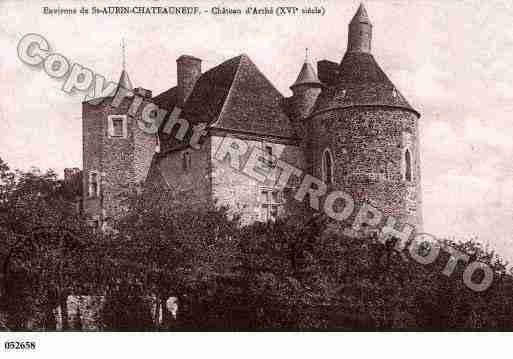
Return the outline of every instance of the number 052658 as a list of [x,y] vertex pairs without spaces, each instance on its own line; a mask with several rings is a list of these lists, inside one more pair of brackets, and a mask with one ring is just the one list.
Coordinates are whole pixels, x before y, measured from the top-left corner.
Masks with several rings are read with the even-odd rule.
[[32,341],[8,341],[4,342],[4,348],[7,350],[29,350],[36,349],[36,343]]

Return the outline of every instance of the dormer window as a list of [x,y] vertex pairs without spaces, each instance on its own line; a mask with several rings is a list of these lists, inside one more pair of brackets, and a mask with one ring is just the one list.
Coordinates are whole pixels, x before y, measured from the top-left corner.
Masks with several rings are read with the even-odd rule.
[[127,136],[127,116],[125,115],[112,115],[108,117],[108,127],[109,137],[112,138],[126,138]]

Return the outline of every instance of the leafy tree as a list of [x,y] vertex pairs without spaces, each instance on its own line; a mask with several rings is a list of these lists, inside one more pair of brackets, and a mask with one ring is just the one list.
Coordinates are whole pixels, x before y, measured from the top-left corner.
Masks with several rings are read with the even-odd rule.
[[126,282],[122,282],[114,289],[109,290],[101,315],[102,325],[104,330],[128,331],[144,331],[156,329],[152,318],[150,305],[144,297],[144,294],[138,286]]
[[[471,261],[483,261],[494,270],[493,286],[483,292],[474,292],[465,286],[462,277],[465,266],[460,264],[449,278],[441,273],[451,257],[443,251],[434,263],[422,266],[412,259],[406,250],[395,250],[393,237],[384,242],[376,236],[359,232],[354,236],[347,236],[338,225],[319,215],[241,227],[237,218],[213,204],[205,206],[177,207],[179,200],[172,192],[159,192],[152,196],[136,189],[129,189],[125,212],[104,234],[94,233],[77,213],[74,201],[81,190],[79,180],[65,182],[58,180],[52,171],[13,171],[0,158],[0,311],[5,313],[5,325],[11,329],[26,329],[30,321],[43,328],[55,329],[54,308],[59,304],[64,314],[63,327],[82,327],[80,316],[74,317],[70,326],[67,322],[66,298],[69,294],[104,295],[106,300],[100,315],[105,330],[196,330],[327,329],[350,330],[403,329],[412,330],[513,329],[513,280],[505,261],[475,239],[464,241],[445,240],[442,244],[465,252]],[[175,321],[164,315],[164,325],[156,326],[155,316],[171,295],[178,298],[178,313]],[[156,298],[156,309],[149,302],[149,298]]]
[[75,204],[69,200],[75,198],[53,171],[42,172],[34,168],[26,172],[10,170],[2,161],[0,165],[1,192],[0,209],[0,250],[1,278],[0,287],[4,305],[3,309],[9,318],[9,327],[16,329],[25,329],[29,318],[41,313],[41,325],[53,325],[48,319],[53,308],[58,305],[63,309],[63,327],[68,328],[67,321],[66,298],[71,291],[76,290],[76,284],[85,283],[85,258],[82,254],[83,248],[94,241],[94,235],[77,213]]

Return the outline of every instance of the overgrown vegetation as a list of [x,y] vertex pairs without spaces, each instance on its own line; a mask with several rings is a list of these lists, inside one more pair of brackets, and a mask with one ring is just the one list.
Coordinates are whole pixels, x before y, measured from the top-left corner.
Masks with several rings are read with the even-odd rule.
[[[80,185],[57,180],[54,173],[34,170],[26,172],[12,171],[0,159],[0,294],[3,325],[13,330],[30,328],[51,330],[56,328],[54,309],[59,306],[66,313],[66,297],[71,294],[101,295],[106,299],[101,314],[101,327],[105,330],[356,330],[457,330],[466,329],[513,330],[513,281],[503,260],[474,241],[450,244],[467,253],[474,260],[480,260],[491,265],[495,272],[494,285],[480,294],[467,288],[462,281],[462,267],[458,267],[449,278],[441,273],[450,258],[446,253],[431,265],[420,265],[405,252],[397,252],[374,237],[345,237],[322,217],[312,217],[307,223],[281,222],[240,227],[237,218],[229,218],[226,209],[191,208],[178,213],[136,194],[130,198],[128,214],[114,226],[116,230],[103,233],[93,232],[72,207]],[[80,330],[83,326],[85,313],[79,312],[70,323],[63,321],[63,329]],[[169,296],[177,297],[179,308],[176,318],[165,309]],[[156,298],[157,308],[151,306],[146,298]],[[164,315],[160,322],[155,317],[160,310]]]

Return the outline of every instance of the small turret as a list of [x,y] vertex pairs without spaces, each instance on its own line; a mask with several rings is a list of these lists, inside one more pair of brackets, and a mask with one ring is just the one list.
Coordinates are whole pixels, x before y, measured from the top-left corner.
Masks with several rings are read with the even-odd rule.
[[128,76],[128,74],[123,68],[118,85],[120,87],[122,87],[128,90],[133,90],[133,86]]
[[349,25],[348,45],[347,52],[362,52],[369,53],[371,52],[372,32],[372,25],[366,11],[366,10],[362,2],[359,7],[356,13],[351,21]]
[[303,118],[309,115],[322,89],[322,85],[318,78],[316,73],[308,58],[308,52],[305,57],[305,61],[295,82],[290,87],[293,93],[292,100],[294,112],[297,118]]
[[123,89],[125,93],[122,95],[125,96],[127,91],[131,91],[133,90],[133,86],[131,82],[127,72],[126,71],[126,53],[125,55],[126,48],[125,41],[123,38],[122,45],[122,70],[114,96],[117,95],[121,87]]

